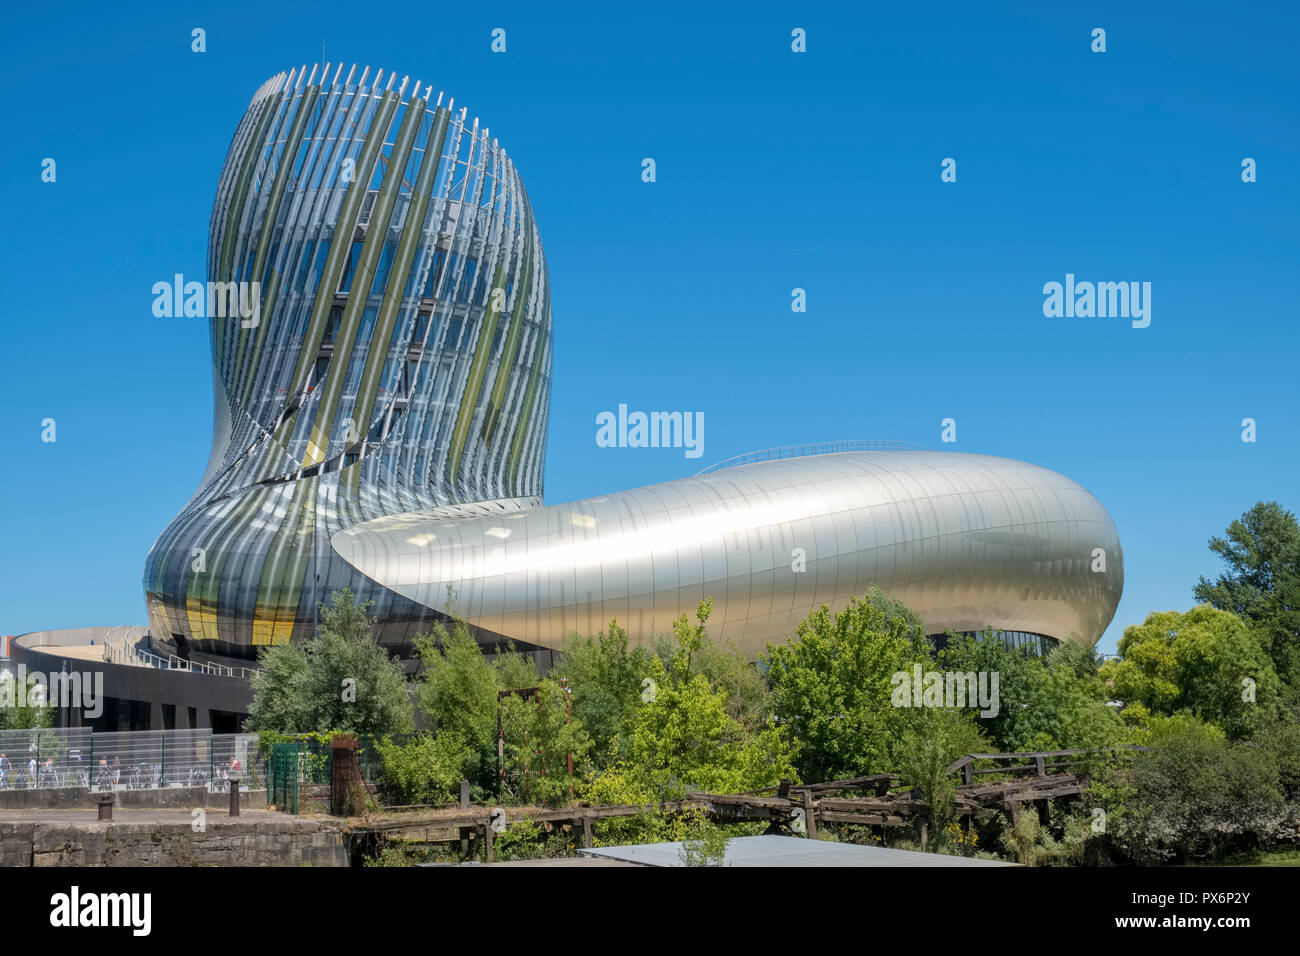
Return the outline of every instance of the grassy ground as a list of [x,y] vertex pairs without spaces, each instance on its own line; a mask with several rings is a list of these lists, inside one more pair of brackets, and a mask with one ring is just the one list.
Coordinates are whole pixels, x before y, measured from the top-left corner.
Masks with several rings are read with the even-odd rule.
[[1300,847],[1289,847],[1241,854],[1203,865],[1216,866],[1227,866],[1300,867]]

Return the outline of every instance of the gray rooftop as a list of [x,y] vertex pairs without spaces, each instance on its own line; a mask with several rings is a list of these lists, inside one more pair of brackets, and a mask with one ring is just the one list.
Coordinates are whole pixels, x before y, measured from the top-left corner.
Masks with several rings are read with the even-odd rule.
[[[723,866],[744,866],[923,867],[1010,866],[1014,864],[961,857],[775,835],[735,837],[727,843]],[[580,853],[586,856],[616,860],[648,866],[684,866],[681,841],[663,843],[581,849]]]

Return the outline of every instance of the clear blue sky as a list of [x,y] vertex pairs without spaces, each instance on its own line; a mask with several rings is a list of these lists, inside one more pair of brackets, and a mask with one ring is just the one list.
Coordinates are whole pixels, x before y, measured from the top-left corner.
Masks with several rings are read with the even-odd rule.
[[[1196,576],[1219,571],[1205,541],[1260,498],[1300,509],[1300,386],[1296,381],[1300,66],[1294,50],[1300,19],[1294,4],[1011,4],[994,13],[965,3],[834,7],[746,4],[707,14],[705,5],[653,3],[633,20],[551,4],[416,4],[397,7],[267,2],[19,5],[8,10],[0,50],[6,114],[0,161],[6,227],[0,233],[0,301],[4,302],[0,422],[0,631],[145,622],[140,573],[151,542],[195,490],[212,441],[208,332],[204,320],[153,318],[151,285],[178,272],[202,280],[213,190],[230,138],[253,92],[270,74],[324,57],[371,64],[445,89],[501,137],[529,189],[550,265],[556,349],[545,497],[557,502],[689,475],[709,462],[766,446],[851,438],[897,438],[1032,461],[1078,480],[1111,510],[1126,550],[1126,596],[1101,648],[1152,609],[1188,608]],[[594,415],[618,406],[705,412],[705,455],[691,462],[678,450],[597,448]],[[1152,282],[1152,326],[1140,330],[1119,319],[1045,319],[1042,286],[1070,272],[1080,279]],[[939,444],[942,418],[958,420],[958,445]],[[807,289],[807,315],[790,313],[792,288]],[[190,52],[191,28],[206,28],[208,53]],[[808,53],[790,52],[792,28],[807,29]],[[940,183],[942,158],[957,159],[958,182]],[[1258,420],[1258,443],[1240,441],[1242,418]],[[1241,182],[1242,157],[1257,159],[1258,183]],[[489,51],[492,28],[507,29],[507,53]],[[1092,28],[1107,29],[1107,53],[1090,52]],[[42,418],[57,419],[57,443],[40,442]],[[57,159],[57,183],[41,183],[42,158]],[[658,182],[640,181],[645,156],[657,159]]]

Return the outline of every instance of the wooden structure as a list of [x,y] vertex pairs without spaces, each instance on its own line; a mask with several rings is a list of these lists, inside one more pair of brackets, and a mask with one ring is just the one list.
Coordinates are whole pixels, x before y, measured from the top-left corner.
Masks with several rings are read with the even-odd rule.
[[[741,794],[693,794],[685,799],[650,805],[582,805],[558,808],[494,808],[468,805],[464,788],[459,806],[429,808],[422,813],[369,820],[348,828],[354,839],[370,843],[389,838],[415,844],[460,842],[464,857],[476,856],[481,844],[490,863],[494,857],[493,814],[505,813],[506,823],[526,819],[550,827],[574,828],[584,847],[592,846],[595,821],[651,813],[703,812],[717,823],[767,822],[770,832],[785,832],[800,818],[812,838],[822,824],[847,824],[877,827],[917,827],[923,846],[927,838],[922,825],[926,805],[914,789],[904,788],[897,774],[881,774],[808,784],[794,784],[785,780],[778,786]],[[1080,794],[1086,788],[1086,777],[1077,771],[1082,760],[1101,751],[1074,750],[1015,753],[968,754],[949,766],[947,772],[961,775],[954,804],[958,815],[968,817],[1004,810],[1014,821],[1022,806]],[[976,782],[979,776],[991,777],[987,782]],[[391,812],[415,808],[390,807]]]

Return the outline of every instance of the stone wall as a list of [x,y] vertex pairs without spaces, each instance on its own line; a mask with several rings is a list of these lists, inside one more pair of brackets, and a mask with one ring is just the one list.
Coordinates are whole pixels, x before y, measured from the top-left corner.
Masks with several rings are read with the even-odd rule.
[[251,821],[209,820],[203,832],[197,833],[186,823],[99,823],[0,822],[0,867],[195,866],[307,866],[348,867],[351,861],[342,828],[329,822],[288,818]]

